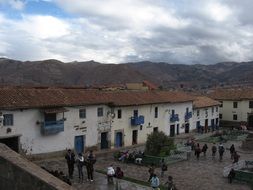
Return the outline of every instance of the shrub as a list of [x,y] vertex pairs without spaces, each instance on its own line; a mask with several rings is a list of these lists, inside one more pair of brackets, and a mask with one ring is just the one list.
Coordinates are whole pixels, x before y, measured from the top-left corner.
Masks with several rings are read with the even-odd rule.
[[173,139],[168,137],[165,133],[160,131],[161,132],[154,132],[148,135],[147,142],[146,140],[145,154],[155,156],[165,156],[170,154],[170,150],[171,150],[175,149],[174,142],[174,140]]

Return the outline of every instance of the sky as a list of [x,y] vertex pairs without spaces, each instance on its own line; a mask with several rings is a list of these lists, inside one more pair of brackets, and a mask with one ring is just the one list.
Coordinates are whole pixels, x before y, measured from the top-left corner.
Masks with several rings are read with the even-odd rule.
[[65,62],[93,60],[104,63],[121,63],[143,61],[165,62],[179,64],[213,64],[218,62],[231,61],[241,62],[253,60],[253,18],[253,0],[137,0],[0,0],[0,56],[24,61],[31,60],[57,59]]

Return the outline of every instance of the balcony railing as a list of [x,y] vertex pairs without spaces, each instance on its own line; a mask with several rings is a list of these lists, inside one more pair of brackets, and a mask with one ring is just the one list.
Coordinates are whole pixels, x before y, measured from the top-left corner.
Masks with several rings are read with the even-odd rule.
[[173,114],[175,115],[171,115],[170,120],[170,122],[174,122],[179,121],[179,117],[178,114]]
[[131,117],[131,125],[134,126],[144,124],[144,116],[141,115],[136,117]]
[[185,120],[190,120],[188,119],[192,118],[192,112],[187,112],[185,115]]
[[55,121],[47,121],[43,122],[41,127],[41,131],[43,135],[49,135],[58,133],[64,131],[64,120],[59,120]]

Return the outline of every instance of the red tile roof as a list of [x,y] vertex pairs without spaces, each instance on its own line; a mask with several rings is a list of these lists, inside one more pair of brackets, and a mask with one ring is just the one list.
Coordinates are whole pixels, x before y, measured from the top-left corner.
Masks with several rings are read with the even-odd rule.
[[208,94],[208,96],[214,99],[219,100],[253,100],[253,89],[251,88],[246,88],[244,89],[218,89]]
[[122,106],[139,105],[159,103],[171,103],[193,101],[194,98],[182,92],[158,91],[105,91],[93,90],[81,89],[47,88],[18,88],[11,87],[7,88],[0,88],[0,108],[3,109],[31,108],[42,108],[53,107],[68,106],[87,105],[108,104],[116,106]]
[[209,107],[221,105],[219,104],[221,103],[210,98],[203,96],[198,96],[193,102],[193,108],[200,108]]

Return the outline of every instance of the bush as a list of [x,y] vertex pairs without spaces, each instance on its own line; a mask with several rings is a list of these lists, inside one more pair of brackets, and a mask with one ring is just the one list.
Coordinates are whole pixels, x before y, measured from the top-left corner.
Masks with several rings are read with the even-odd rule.
[[160,156],[162,157],[170,154],[170,150],[176,149],[175,148],[174,141],[173,139],[168,137],[164,132],[154,132],[150,134],[149,133],[147,140],[145,150],[145,154],[155,156]]

